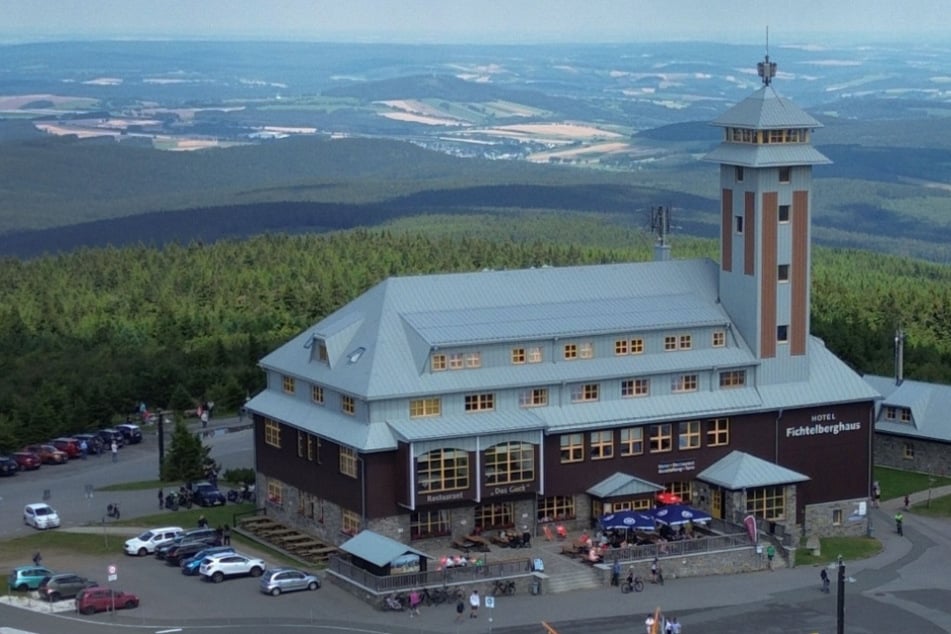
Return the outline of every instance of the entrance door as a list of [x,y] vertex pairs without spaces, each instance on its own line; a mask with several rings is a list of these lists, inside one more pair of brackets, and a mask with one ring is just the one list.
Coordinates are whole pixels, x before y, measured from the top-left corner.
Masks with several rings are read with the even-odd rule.
[[717,487],[711,494],[711,504],[710,513],[713,518],[722,519],[723,515],[722,513],[723,509],[724,491],[722,488]]

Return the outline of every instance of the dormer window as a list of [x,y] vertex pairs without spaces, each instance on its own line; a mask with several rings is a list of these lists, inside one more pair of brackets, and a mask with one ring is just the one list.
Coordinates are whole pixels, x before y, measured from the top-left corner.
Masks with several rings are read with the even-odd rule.
[[329,361],[329,355],[326,342],[321,340],[317,342],[317,356],[319,361],[328,365]]

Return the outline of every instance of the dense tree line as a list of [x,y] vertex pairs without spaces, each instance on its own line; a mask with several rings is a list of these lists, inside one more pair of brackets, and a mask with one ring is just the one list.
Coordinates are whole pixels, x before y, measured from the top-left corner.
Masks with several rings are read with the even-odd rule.
[[[167,246],[90,249],[28,261],[0,260],[0,448],[9,449],[31,441],[109,424],[133,410],[138,402],[181,410],[204,399],[214,401],[221,410],[235,410],[246,396],[263,388],[263,376],[255,364],[264,354],[388,276],[425,273],[642,260],[650,258],[651,238],[638,230],[620,231],[615,223],[588,215],[562,217],[542,214],[487,223],[484,218],[452,217],[453,222],[428,215],[385,230],[360,230],[324,235],[265,235],[242,241]],[[813,330],[858,370],[890,374],[894,327],[901,324],[908,334],[906,376],[951,383],[951,273],[943,266],[861,252],[818,251],[814,273]],[[714,242],[684,240],[675,251],[678,257],[713,255]]]

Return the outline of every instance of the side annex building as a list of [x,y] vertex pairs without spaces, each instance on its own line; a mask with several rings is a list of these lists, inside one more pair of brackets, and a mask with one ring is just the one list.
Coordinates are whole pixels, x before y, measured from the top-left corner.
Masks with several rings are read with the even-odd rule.
[[809,333],[811,242],[812,166],[829,162],[809,141],[819,122],[777,93],[771,85],[776,66],[767,60],[759,66],[763,87],[712,122],[723,130],[722,142],[704,159],[718,164],[721,195],[720,262],[698,259],[388,278],[261,359],[268,386],[246,405],[253,417],[257,488],[270,514],[334,544],[366,528],[401,542],[515,527],[536,531],[550,521],[581,529],[606,512],[650,508],[658,492],[667,491],[718,518],[740,525],[751,513],[778,535],[860,535],[868,531],[866,505],[871,488],[872,446],[878,392]]

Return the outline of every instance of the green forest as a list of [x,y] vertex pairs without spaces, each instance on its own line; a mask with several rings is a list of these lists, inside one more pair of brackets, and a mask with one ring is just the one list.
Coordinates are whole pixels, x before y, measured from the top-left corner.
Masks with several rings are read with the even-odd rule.
[[[354,230],[318,235],[263,235],[249,239],[153,248],[144,246],[78,250],[67,254],[30,260],[0,259],[0,372],[0,449],[9,450],[28,442],[109,425],[144,401],[151,408],[185,409],[202,400],[213,400],[221,410],[232,410],[264,385],[257,362],[264,354],[390,275],[646,260],[651,257],[651,236],[637,229],[621,230],[611,218],[588,214],[513,214],[509,216],[424,216],[396,221],[383,228]],[[813,332],[857,370],[878,374],[892,374],[892,341],[897,325],[907,332],[905,376],[925,380],[951,383],[951,271],[945,266],[868,252],[820,249],[814,251]],[[677,239],[675,257],[714,257],[717,246],[713,241]]]

